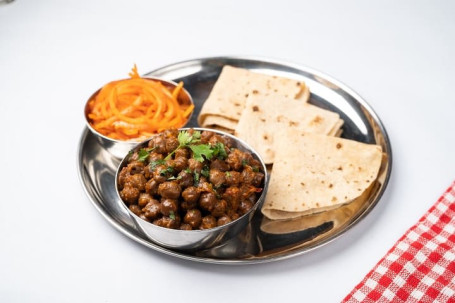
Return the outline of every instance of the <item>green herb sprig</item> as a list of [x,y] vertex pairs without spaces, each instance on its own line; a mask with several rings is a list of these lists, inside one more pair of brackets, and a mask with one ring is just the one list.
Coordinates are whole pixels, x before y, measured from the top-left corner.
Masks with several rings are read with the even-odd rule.
[[192,134],[187,131],[180,131],[178,137],[179,146],[166,156],[164,160],[169,160],[172,156],[178,149],[186,147],[190,148],[193,153],[193,158],[199,162],[203,162],[204,158],[210,161],[213,157],[217,157],[221,159],[226,159],[227,155],[224,144],[220,142],[218,142],[212,146],[213,145],[207,144],[199,144],[201,136],[201,131],[194,131]]
[[165,159],[166,160],[170,159],[172,156],[178,149],[189,146],[196,143],[200,142],[201,135],[200,131],[195,131],[191,134],[187,131],[183,131],[179,132],[178,137],[179,146],[166,156]]
[[201,144],[199,145],[191,145],[189,146],[193,153],[193,155],[194,159],[200,162],[203,162],[204,160],[203,156],[205,156],[205,158],[209,160],[211,159],[213,155],[213,151],[210,146],[211,145],[205,144]]
[[166,164],[166,161],[162,159],[158,159],[158,160],[150,162],[149,165],[151,170],[154,170],[157,166]]
[[217,142],[212,148],[213,152],[213,156],[214,156],[222,160],[226,159],[228,156],[226,152],[224,144],[220,142]]
[[[137,161],[144,162],[145,162],[150,154],[155,148],[141,148],[137,153]],[[133,151],[130,151],[129,154],[130,157],[133,153]]]
[[207,165],[203,167],[201,171],[201,175],[207,178],[209,177],[210,173],[210,167],[208,167]]

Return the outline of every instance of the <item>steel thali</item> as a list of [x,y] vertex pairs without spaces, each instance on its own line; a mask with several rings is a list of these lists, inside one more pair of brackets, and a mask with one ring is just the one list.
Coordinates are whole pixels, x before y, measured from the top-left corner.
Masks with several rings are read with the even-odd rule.
[[[300,255],[322,246],[339,237],[366,216],[379,201],[387,186],[392,166],[392,158],[391,145],[384,126],[373,110],[360,96],[340,82],[318,71],[302,66],[282,62],[246,57],[213,57],[190,60],[166,66],[143,75],[184,82],[184,86],[192,96],[195,104],[195,111],[187,127],[198,127],[196,119],[203,103],[210,92],[223,66],[228,65],[245,68],[257,72],[302,80],[310,87],[311,94],[310,103],[338,113],[344,121],[342,137],[362,142],[381,145],[384,156],[378,179],[371,189],[354,202],[334,210],[317,214],[292,222],[287,222],[275,231],[265,230],[261,228],[266,220],[258,210],[251,222],[245,230],[235,238],[211,249],[189,253],[167,249],[156,244],[148,239],[121,205],[115,190],[115,174],[120,161],[104,150],[88,129],[84,129],[79,144],[78,170],[82,185],[91,202],[110,224],[133,240],[161,253],[188,260],[207,263],[228,264],[246,264],[276,261]],[[296,232],[295,226],[299,227]]]

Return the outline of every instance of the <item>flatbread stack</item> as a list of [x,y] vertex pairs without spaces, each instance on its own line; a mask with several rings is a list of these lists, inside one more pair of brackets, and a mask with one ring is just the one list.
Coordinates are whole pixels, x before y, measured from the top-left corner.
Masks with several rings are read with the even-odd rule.
[[224,66],[212,90],[204,104],[198,117],[198,123],[203,127],[218,129],[233,133],[236,126],[244,110],[247,97],[254,94],[268,95],[272,94],[298,100],[306,103],[309,98],[309,90],[305,83],[301,81],[282,77],[267,75],[250,71],[246,69],[234,67],[228,65]]
[[379,145],[367,144],[347,139],[308,133],[302,134],[293,129],[283,129],[281,136],[275,137],[275,147],[276,153],[266,199],[261,210],[266,217],[273,220],[279,220],[290,219],[314,213],[330,210],[351,202],[363,194],[377,178],[382,159],[382,150]]

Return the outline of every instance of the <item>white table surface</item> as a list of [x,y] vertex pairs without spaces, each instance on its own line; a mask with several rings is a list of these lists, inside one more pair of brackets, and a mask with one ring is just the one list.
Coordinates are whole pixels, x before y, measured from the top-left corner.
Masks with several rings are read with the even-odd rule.
[[[214,1],[67,0],[17,0],[11,4],[0,6],[0,128],[2,135],[0,154],[0,302],[7,302],[215,302],[230,302],[254,298],[254,302],[339,302],[358,283],[404,232],[418,220],[455,178],[455,98],[455,3],[451,1]],[[78,178],[76,162],[79,140],[84,127],[83,105],[93,91],[109,81],[125,77],[135,62],[142,73],[182,60],[223,55],[259,56],[309,66],[329,74],[352,88],[367,100],[382,120],[391,139],[394,159],[392,176],[386,192],[377,207],[362,221],[337,240],[310,253],[279,262],[244,266],[211,265],[177,259],[151,250],[129,239],[110,225],[89,201]]]

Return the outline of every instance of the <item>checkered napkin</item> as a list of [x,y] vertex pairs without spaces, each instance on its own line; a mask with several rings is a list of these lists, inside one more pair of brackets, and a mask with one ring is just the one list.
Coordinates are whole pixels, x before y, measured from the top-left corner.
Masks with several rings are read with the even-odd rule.
[[452,184],[438,200],[418,222],[407,231],[378,263],[342,302],[455,302],[455,180]]

